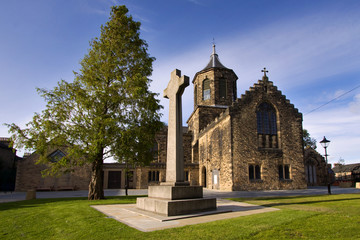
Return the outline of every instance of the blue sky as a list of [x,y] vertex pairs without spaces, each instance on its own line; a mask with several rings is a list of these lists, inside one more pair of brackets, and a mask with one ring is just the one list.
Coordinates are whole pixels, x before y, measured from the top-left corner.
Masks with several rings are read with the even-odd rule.
[[[360,1],[356,0],[316,0],[257,1],[177,0],[131,0],[127,1],[115,0],[74,0],[70,1],[56,0],[14,0],[0,2],[0,94],[2,101],[0,112],[0,123],[15,123],[22,126],[32,118],[34,112],[40,112],[45,106],[43,99],[36,93],[35,87],[52,89],[60,79],[72,81],[74,71],[78,70],[80,61],[89,48],[89,40],[100,35],[100,26],[108,20],[111,6],[125,4],[136,21],[142,21],[141,36],[149,45],[149,53],[157,59],[153,66],[152,91],[160,93],[159,97],[163,106],[163,121],[167,122],[168,100],[162,98],[162,93],[170,78],[171,71],[177,68],[192,79],[196,72],[204,68],[208,62],[212,49],[212,42],[215,37],[217,52],[222,63],[227,67],[233,69],[238,76],[238,96],[242,94],[262,76],[261,69],[265,66],[269,71],[268,75],[270,79],[304,115],[303,125],[318,142],[325,136],[331,141],[328,151],[330,163],[336,163],[342,157],[346,163],[360,162],[358,147],[360,143],[360,87],[310,114],[312,110],[360,85]],[[192,84],[183,94],[183,119],[184,125],[193,109]],[[7,127],[0,125],[0,136],[8,136]],[[323,154],[323,149],[319,144],[318,151]]]

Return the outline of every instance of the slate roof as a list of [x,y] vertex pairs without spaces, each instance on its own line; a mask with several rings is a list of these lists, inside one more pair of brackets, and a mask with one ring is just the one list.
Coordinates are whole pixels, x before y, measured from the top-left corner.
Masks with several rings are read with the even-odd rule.
[[360,169],[360,163],[356,163],[356,164],[339,165],[335,166],[332,170],[336,173],[345,172],[351,172],[356,168]]
[[210,55],[210,60],[209,62],[203,70],[209,69],[212,68],[223,68],[227,69],[220,61],[218,55],[216,54],[215,47],[215,43],[213,46],[213,52],[211,56]]

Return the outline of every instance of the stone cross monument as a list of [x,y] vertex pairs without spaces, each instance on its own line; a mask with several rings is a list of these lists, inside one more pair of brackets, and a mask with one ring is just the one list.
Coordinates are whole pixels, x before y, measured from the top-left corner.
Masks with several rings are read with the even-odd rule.
[[181,70],[175,69],[171,74],[171,78],[166,89],[164,91],[164,97],[170,99],[169,109],[168,132],[167,158],[166,169],[166,181],[158,185],[148,187],[148,197],[142,198],[137,198],[136,206],[140,209],[162,215],[169,216],[174,216],[212,210],[216,209],[216,198],[203,198],[203,191],[202,186],[190,186],[188,182],[184,182],[184,166],[183,145],[182,134],[183,136],[182,125],[182,114],[181,97],[185,89],[189,84],[189,79],[186,75],[181,77]]
[[182,107],[182,103],[181,98],[185,88],[189,85],[189,76],[181,76],[181,70],[175,69],[171,74],[171,78],[166,89],[164,91],[164,97],[170,99],[169,106],[168,133],[167,146],[167,155],[166,178],[166,183],[163,183],[163,185],[171,185],[175,186],[180,185],[187,185],[184,181],[184,165],[183,146]]

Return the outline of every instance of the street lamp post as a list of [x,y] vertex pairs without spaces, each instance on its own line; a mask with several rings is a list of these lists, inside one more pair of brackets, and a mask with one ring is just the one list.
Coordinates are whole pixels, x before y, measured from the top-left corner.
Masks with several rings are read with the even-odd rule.
[[328,160],[327,147],[329,146],[330,140],[327,140],[325,136],[324,137],[322,141],[320,141],[320,142],[322,146],[323,146],[325,150],[325,155],[324,155],[325,157],[326,163],[327,179],[328,193],[330,196],[331,192],[330,180],[329,173],[328,164]]

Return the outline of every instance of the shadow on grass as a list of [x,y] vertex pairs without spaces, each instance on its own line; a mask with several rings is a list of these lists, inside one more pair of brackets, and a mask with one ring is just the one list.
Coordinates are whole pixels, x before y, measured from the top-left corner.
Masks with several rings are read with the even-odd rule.
[[247,199],[240,198],[232,198],[229,200],[238,201],[247,201],[251,200],[266,201],[287,200],[304,199],[304,201],[279,202],[271,202],[264,204],[259,204],[260,206],[267,207],[275,207],[293,205],[303,205],[310,204],[323,203],[336,202],[347,201],[360,200],[360,195],[357,197],[350,197],[352,198],[347,197],[341,198],[331,199],[326,199],[312,200],[306,201],[306,199],[310,198],[325,197],[329,196],[330,197],[335,195],[328,195],[314,196],[308,195],[310,196],[304,196],[298,197],[300,196],[279,197],[269,197],[261,198],[263,197]]
[[135,203],[137,197],[144,197],[146,196],[141,196],[135,195],[137,196],[111,196],[104,198],[106,199],[98,200],[88,200],[87,197],[62,198],[49,198],[43,199],[25,200],[13,202],[1,203],[0,206],[0,211],[11,210],[9,209],[30,208],[37,207],[46,204],[53,204],[64,203],[62,204],[70,203],[68,204],[73,203],[76,201],[83,201],[83,204],[88,205],[95,205],[118,204],[126,204]]

